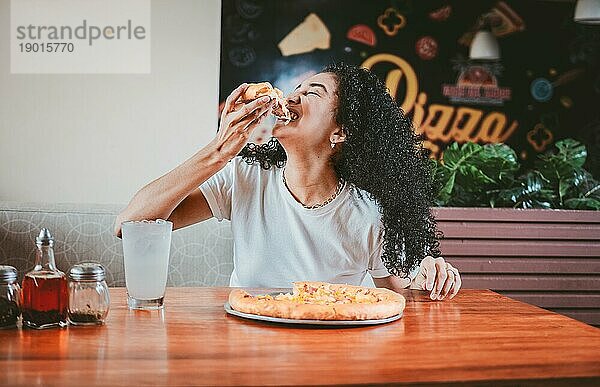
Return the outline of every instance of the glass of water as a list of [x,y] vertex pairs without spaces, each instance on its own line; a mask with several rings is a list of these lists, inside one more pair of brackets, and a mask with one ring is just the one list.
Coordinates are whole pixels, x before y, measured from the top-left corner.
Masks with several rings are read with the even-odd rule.
[[130,309],[159,309],[163,308],[164,297],[166,286],[168,270],[172,228],[172,222],[159,219],[154,221],[130,221],[122,223],[122,237],[126,285],[128,297],[128,305]]

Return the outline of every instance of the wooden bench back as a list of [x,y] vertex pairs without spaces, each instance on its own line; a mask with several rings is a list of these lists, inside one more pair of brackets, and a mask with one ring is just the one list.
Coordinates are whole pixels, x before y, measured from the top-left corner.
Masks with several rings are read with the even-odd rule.
[[441,250],[445,257],[462,272],[463,288],[490,289],[513,298],[557,312],[594,325],[600,325],[600,211],[534,210],[475,208],[434,208],[439,228],[445,236],[441,243]]

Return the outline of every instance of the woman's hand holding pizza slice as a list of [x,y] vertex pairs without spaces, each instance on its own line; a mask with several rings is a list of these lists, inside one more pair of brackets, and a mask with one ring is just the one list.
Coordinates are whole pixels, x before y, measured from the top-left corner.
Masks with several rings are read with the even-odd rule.
[[258,98],[246,101],[244,97],[249,85],[245,83],[234,90],[226,99],[220,120],[219,130],[214,142],[217,150],[229,160],[237,155],[247,143],[250,136],[255,128],[261,124],[268,115],[273,103],[273,99],[269,96],[259,96]]

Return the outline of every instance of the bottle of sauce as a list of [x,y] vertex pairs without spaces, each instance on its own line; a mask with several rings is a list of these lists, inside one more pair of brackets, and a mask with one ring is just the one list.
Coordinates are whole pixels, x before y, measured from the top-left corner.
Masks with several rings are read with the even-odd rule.
[[22,287],[22,320],[23,326],[38,329],[67,326],[68,292],[67,280],[65,274],[57,269],[53,250],[54,240],[48,229],[43,228],[36,240],[37,249],[34,268],[24,276]]

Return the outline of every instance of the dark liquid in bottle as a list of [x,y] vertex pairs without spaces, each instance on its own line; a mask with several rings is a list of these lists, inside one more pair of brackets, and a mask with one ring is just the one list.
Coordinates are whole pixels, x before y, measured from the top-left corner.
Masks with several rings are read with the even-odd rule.
[[65,277],[54,273],[48,273],[38,272],[34,274],[30,273],[25,276],[23,280],[22,293],[23,297],[22,310],[23,324],[30,327],[39,328],[58,326],[65,326],[67,322],[68,292],[67,281]]

